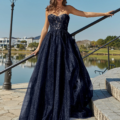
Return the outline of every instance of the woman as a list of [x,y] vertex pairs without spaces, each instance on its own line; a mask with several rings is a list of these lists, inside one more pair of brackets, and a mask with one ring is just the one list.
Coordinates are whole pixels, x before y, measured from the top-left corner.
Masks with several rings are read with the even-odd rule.
[[[85,66],[79,50],[77,44],[67,30],[70,17],[69,14],[72,14],[83,17],[89,17],[106,16],[110,16],[114,15],[109,13],[113,11],[102,13],[86,12],[75,9],[72,5],[66,5],[67,1],[65,0],[50,0],[50,4],[51,5],[47,6],[45,15],[46,15],[45,23],[41,33],[39,44],[37,48],[32,54],[38,55],[38,59],[35,67],[30,79],[24,100],[22,106],[21,112],[18,120],[68,120],[71,118],[86,118],[92,116],[92,111],[86,107],[90,101],[93,95],[93,87],[87,70]],[[48,31],[49,24],[51,29]]]

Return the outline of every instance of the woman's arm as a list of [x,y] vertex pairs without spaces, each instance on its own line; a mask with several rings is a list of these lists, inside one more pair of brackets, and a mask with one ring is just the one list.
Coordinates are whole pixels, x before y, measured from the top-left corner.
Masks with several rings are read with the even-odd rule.
[[114,10],[104,13],[88,12],[82,11],[77,9],[70,5],[68,5],[69,13],[79,16],[89,18],[87,17],[92,17],[105,16],[110,15],[112,17],[113,14],[109,14],[113,11],[114,11]]
[[42,42],[42,41],[47,33],[48,31],[49,25],[48,16],[48,12],[46,10],[45,17],[46,15],[45,23],[42,30],[41,35],[39,42],[38,48],[40,48],[40,46]]
[[48,11],[46,11],[45,14],[46,18],[45,16],[45,23],[42,29],[41,35],[37,49],[33,52],[30,54],[35,54],[36,55],[40,48],[42,42],[44,38],[48,31],[49,26],[48,15]]

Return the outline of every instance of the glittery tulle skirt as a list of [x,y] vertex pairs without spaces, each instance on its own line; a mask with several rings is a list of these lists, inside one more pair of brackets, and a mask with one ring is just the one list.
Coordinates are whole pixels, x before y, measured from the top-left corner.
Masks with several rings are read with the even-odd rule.
[[86,118],[92,116],[92,111],[88,108],[86,107],[89,103],[93,95],[93,87],[87,70],[85,66],[78,47],[75,41],[72,37],[67,31],[61,30],[50,30],[46,35],[43,40],[38,53],[38,58],[32,74],[30,80],[28,84],[28,86],[23,102],[19,118],[19,120],[70,120],[70,118]]

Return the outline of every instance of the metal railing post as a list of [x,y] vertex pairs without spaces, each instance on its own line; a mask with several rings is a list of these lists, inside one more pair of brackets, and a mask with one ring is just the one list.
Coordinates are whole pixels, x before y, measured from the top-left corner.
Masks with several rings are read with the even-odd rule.
[[109,45],[107,46],[108,54],[108,70],[110,70],[110,64],[109,53]]
[[[12,33],[12,29],[13,15],[14,5],[15,7],[14,2],[14,0],[11,5],[11,18],[10,29],[9,42],[8,50],[8,54],[7,57],[8,55],[7,60],[5,63],[5,68],[6,68],[12,65],[11,54],[11,41]],[[3,89],[9,90],[10,88],[11,90],[11,77],[12,73],[10,68],[9,70],[5,72],[5,76],[3,85]]]

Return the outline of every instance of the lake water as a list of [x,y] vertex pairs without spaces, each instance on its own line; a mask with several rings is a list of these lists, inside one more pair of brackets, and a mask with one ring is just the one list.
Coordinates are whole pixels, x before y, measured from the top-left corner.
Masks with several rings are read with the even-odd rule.
[[[34,57],[20,64],[12,69],[11,83],[13,84],[20,83],[24,83],[29,82],[30,78],[37,61],[37,56]],[[93,78],[101,74],[103,73],[100,73],[98,72],[95,73],[95,70],[98,70],[103,71],[107,68],[108,64],[108,56],[102,55],[103,56],[97,55],[90,55],[90,56],[84,59],[83,60],[86,67],[90,76],[90,78]],[[28,54],[23,54],[13,53],[15,54],[11,54],[12,63],[14,64],[18,62],[24,58],[30,55],[30,53]],[[114,64],[116,67],[120,67],[120,56],[110,56],[110,64]],[[5,68],[6,54],[7,53],[0,53],[0,71],[4,70]],[[4,77],[5,73],[1,74],[0,75],[0,85],[3,85],[4,79]],[[103,74],[105,73],[108,70],[106,70]]]

